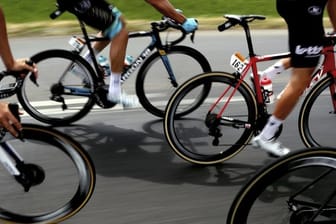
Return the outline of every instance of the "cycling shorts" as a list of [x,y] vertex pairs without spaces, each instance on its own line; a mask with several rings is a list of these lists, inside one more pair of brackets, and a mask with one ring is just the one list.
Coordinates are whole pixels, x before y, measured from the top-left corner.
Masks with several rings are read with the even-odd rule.
[[91,27],[96,29],[102,31],[105,36],[111,39],[121,30],[122,25],[120,19],[121,14],[119,10],[104,0],[57,0],[60,7],[74,14],[75,15],[86,24]]
[[315,67],[318,63],[325,38],[323,23],[323,12],[327,2],[327,0],[277,0],[276,3],[277,10],[280,16],[283,17],[286,22],[288,27],[289,47],[291,54],[291,66],[299,68],[310,67]]

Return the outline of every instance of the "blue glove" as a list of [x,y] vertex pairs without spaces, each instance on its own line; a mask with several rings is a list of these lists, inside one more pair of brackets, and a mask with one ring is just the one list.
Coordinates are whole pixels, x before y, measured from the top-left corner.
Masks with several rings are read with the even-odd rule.
[[187,18],[183,24],[181,25],[184,30],[188,33],[190,33],[196,30],[197,30],[198,26],[198,23],[196,19],[192,18]]

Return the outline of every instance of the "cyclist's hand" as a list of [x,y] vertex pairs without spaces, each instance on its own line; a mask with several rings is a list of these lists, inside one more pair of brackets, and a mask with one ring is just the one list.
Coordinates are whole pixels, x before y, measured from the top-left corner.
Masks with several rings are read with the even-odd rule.
[[8,103],[4,102],[0,102],[0,126],[3,127],[13,135],[13,136],[18,137],[19,135],[18,131],[16,130],[22,130],[22,128],[21,124],[11,112],[9,108]]
[[21,58],[23,59],[17,59],[15,60],[13,65],[11,69],[10,67],[9,70],[14,71],[16,71],[29,70],[30,72],[37,73],[37,69],[36,64],[34,64],[30,65],[30,64],[26,62],[31,60],[25,58]]
[[186,32],[186,33],[190,33],[198,29],[198,21],[196,19],[192,18],[187,18],[183,24],[181,25],[182,27]]
[[27,63],[32,60],[25,58],[21,59],[17,59],[15,60],[13,65],[12,68],[8,68],[8,70],[15,71],[20,71],[27,70],[33,73],[36,78],[37,78],[38,69],[37,68],[35,63]]

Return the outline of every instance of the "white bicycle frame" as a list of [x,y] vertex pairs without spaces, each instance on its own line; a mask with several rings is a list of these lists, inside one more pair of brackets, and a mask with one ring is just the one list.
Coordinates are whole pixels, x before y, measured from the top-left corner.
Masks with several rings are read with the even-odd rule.
[[15,159],[23,162],[23,160],[22,158],[9,143],[3,140],[1,140],[0,147],[0,162],[9,173],[14,176],[18,176],[20,175],[20,171],[17,169],[16,164],[13,160]]

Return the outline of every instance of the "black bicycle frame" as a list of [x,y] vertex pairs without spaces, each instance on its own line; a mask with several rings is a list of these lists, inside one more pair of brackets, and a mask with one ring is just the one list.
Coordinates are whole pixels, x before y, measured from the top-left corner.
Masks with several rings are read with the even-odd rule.
[[[170,63],[168,58],[166,54],[167,49],[171,46],[181,41],[185,38],[185,34],[183,32],[182,36],[175,40],[170,43],[163,45],[161,41],[160,34],[159,36],[160,31],[158,28],[159,24],[153,21],[151,31],[130,32],[128,36],[131,38],[135,38],[150,37],[151,41],[149,44],[130,65],[126,67],[125,71],[121,75],[121,81],[122,83],[128,79],[135,70],[141,66],[146,59],[150,56],[154,49],[157,49],[160,55],[160,57],[167,71],[172,84],[175,88],[177,86],[176,79]],[[107,41],[110,39],[103,37],[90,37],[87,32],[84,22],[79,20],[82,33],[83,33],[84,39],[91,55],[94,55],[94,51],[91,43],[98,41]],[[100,75],[100,72],[97,60],[94,57],[92,60],[99,81],[103,81],[104,77]],[[80,51],[75,53],[79,54],[82,52]]]
[[172,42],[171,44],[167,45],[164,46],[161,41],[161,39],[159,35],[159,31],[157,27],[158,26],[156,23],[152,23],[152,29],[151,31],[143,32],[130,32],[129,34],[129,38],[136,38],[149,37],[151,38],[151,42],[149,44],[139,55],[127,68],[123,73],[122,72],[121,79],[122,83],[127,80],[130,76],[137,68],[141,66],[144,61],[151,55],[152,51],[156,48],[160,55],[160,57],[164,65],[168,72],[169,78],[174,86],[177,85],[175,76],[171,67],[171,65],[167,56],[166,53],[167,48],[172,45],[180,41],[181,37],[176,41]]

